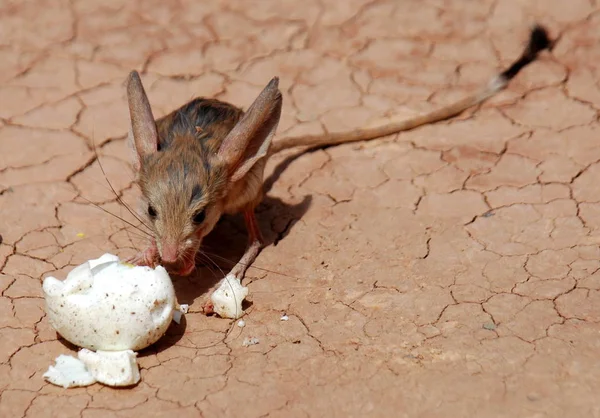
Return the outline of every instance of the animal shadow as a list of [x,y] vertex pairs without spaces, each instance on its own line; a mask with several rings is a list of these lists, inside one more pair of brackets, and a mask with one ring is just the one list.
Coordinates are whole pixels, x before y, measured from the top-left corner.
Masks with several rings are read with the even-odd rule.
[[[234,266],[242,256],[246,248],[248,237],[244,221],[242,215],[224,215],[208,236],[204,238],[202,245],[196,259],[196,269],[189,277],[172,276],[179,303],[190,305],[200,297],[208,298],[208,291],[216,285]],[[265,247],[269,245],[275,245],[287,236],[295,224],[307,211],[312,201],[312,197],[307,194],[302,201],[296,204],[288,204],[277,198],[266,196],[256,210],[256,215],[264,239]],[[251,268],[245,276],[252,275]]]

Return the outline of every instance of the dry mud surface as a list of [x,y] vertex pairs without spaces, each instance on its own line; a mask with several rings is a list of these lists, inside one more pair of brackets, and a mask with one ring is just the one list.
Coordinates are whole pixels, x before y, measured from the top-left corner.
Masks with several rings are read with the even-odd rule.
[[[4,2],[0,7],[0,286],[0,417],[208,417],[231,416],[258,417],[600,417],[600,122],[600,14],[597,0],[467,0],[143,1],[38,1]],[[546,24],[558,41],[553,51],[520,73],[508,89],[481,107],[451,121],[368,143],[334,147],[287,160],[289,153],[274,158],[267,171],[272,187],[257,213],[268,244],[246,276],[251,302],[243,329],[228,321],[199,313],[206,288],[241,255],[245,242],[243,223],[238,217],[224,219],[204,248],[217,265],[207,262],[193,277],[175,280],[180,300],[191,304],[191,313],[156,345],[140,353],[142,382],[134,389],[116,390],[101,386],[66,390],[47,384],[41,376],[57,355],[73,353],[48,325],[41,296],[41,279],[50,274],[62,277],[75,265],[108,251],[128,257],[144,245],[139,233],[90,203],[132,221],[107,185],[93,150],[94,145],[109,181],[124,201],[134,204],[137,195],[124,138],[129,124],[123,82],[131,68],[140,70],[157,117],[197,95],[217,97],[246,108],[272,75],[279,75],[285,103],[278,136],[350,129],[390,116],[407,117],[448,102],[470,92],[518,56],[534,20]],[[245,337],[258,337],[258,345],[242,347]]]

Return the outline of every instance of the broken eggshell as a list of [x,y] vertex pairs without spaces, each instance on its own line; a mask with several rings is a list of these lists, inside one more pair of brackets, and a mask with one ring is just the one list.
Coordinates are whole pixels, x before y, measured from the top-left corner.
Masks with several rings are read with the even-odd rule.
[[152,344],[164,335],[172,319],[177,305],[175,293],[170,277],[162,265],[154,269],[149,267],[129,265],[121,262],[118,257],[108,253],[97,259],[88,261],[73,269],[64,281],[48,276],[43,283],[47,314],[51,325],[62,337],[75,345],[92,350],[116,351],[125,350],[138,351]]
[[95,383],[97,381],[91,373],[87,369],[85,364],[80,360],[71,356],[65,355],[60,355],[56,358],[54,366],[50,366],[48,371],[42,376],[47,380],[53,384],[66,388],[73,387],[81,387],[88,386]]
[[119,351],[99,351],[95,352],[85,349],[78,351],[78,359],[85,364],[86,368],[97,381],[110,386],[127,386],[137,384],[140,380],[140,375],[136,360],[137,354],[131,350]]
[[213,292],[211,296],[211,300],[214,312],[223,318],[238,319],[243,315],[242,303],[248,294],[248,288],[241,285],[240,280],[233,275],[229,274],[223,280],[218,289]]
[[131,350],[119,351],[101,351],[95,352],[85,349],[78,351],[78,358],[65,355],[57,356],[55,366],[50,366],[48,371],[42,376],[51,383],[65,388],[74,387],[83,387],[98,382],[111,386],[118,387],[136,385],[140,380],[140,375],[136,360],[137,354]]

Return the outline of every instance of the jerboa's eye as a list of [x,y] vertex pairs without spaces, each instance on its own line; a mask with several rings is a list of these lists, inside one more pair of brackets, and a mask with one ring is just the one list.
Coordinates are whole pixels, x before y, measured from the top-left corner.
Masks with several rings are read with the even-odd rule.
[[206,214],[204,210],[202,210],[193,215],[193,222],[197,224],[199,224],[203,222],[205,220]]

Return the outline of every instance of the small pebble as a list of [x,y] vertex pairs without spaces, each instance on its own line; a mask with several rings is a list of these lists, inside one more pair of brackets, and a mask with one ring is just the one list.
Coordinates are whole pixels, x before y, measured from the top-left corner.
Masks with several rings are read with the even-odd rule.
[[259,343],[259,339],[255,337],[250,337],[252,338],[247,337],[243,340],[242,345],[242,346],[247,347],[253,345],[255,345]]
[[283,321],[288,321],[289,319],[289,317],[285,314],[282,316],[281,316],[280,320]]
[[496,325],[493,323],[485,323],[487,324],[483,324],[483,328],[487,330],[494,330],[496,329]]
[[237,324],[239,326],[237,327],[243,328],[245,325],[245,321],[243,320],[239,320]]

